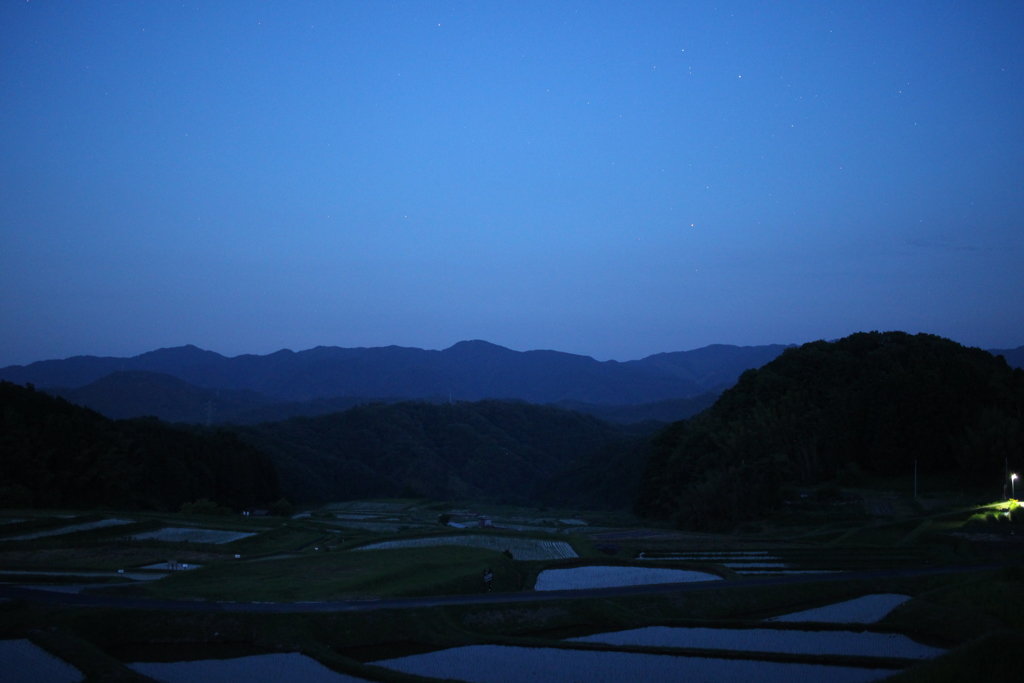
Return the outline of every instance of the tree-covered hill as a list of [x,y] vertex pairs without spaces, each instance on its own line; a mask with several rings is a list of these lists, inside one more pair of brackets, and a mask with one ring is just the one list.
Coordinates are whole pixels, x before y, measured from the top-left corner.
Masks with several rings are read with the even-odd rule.
[[114,421],[64,400],[7,382],[0,382],[0,505],[11,507],[152,509],[177,510],[183,503],[205,498],[235,509],[268,504],[281,497],[275,468],[266,456],[228,431],[187,431],[169,426],[154,419]]
[[[602,507],[631,504],[643,463],[636,460],[615,488],[614,500],[588,495],[587,476],[607,470],[609,463],[629,459],[634,443],[645,438],[592,417],[565,410],[515,401],[483,401],[475,403],[434,404],[419,402],[362,405],[334,414],[237,428],[237,433],[271,457],[279,471],[285,495],[292,501],[310,502],[404,495],[456,500],[488,500],[523,503],[572,501]],[[581,476],[561,476],[571,469]]]
[[[71,402],[94,410],[112,419],[128,419],[137,417],[154,416],[166,422],[201,424],[257,424],[261,422],[282,420],[297,416],[312,416],[336,412],[374,400],[350,396],[296,402],[278,401],[249,390],[207,389],[192,385],[169,374],[144,371],[117,371],[76,389],[53,387],[45,389],[46,393],[63,398]],[[398,399],[379,398],[378,401],[393,402]]]
[[780,503],[781,490],[786,484],[809,485],[832,480],[843,473],[860,471],[885,476],[911,474],[916,459],[926,471],[958,472],[964,481],[1000,481],[1006,461],[1024,464],[1024,431],[1021,412],[1024,405],[1024,371],[1010,368],[1002,358],[933,335],[873,332],[856,334],[835,342],[814,342],[789,350],[758,370],[748,370],[711,408],[692,419],[671,424],[655,438],[636,507],[645,514],[672,518],[681,526],[692,528],[722,527],[760,517]]
[[1010,366],[1024,369],[1024,344],[1014,349],[990,349],[989,351],[994,355],[1002,355]]
[[[303,401],[279,401],[248,390],[206,389],[192,385],[169,374],[135,370],[114,372],[84,386],[74,389],[51,387],[44,389],[47,393],[91,409],[111,419],[128,419],[150,415],[171,423],[255,425],[264,422],[280,421],[299,416],[310,417],[343,411],[357,405],[368,403],[394,403],[409,398],[341,396]],[[596,404],[565,400],[554,404],[559,407],[593,415],[607,422],[626,424],[644,422],[669,422],[690,417],[711,405],[717,397],[717,393],[707,393],[696,397],[630,405]],[[449,402],[448,396],[417,399],[435,403]]]

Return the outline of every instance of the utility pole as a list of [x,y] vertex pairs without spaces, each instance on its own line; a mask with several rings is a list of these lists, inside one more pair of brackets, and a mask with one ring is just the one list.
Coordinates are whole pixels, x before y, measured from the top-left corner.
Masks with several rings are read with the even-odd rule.
[[915,459],[914,464],[914,497],[916,500],[918,496],[917,475],[917,459]]

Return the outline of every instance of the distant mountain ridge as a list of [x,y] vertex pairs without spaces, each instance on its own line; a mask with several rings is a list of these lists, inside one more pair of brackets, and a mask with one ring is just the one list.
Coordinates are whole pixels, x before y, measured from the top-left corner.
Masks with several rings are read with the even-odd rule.
[[[535,403],[573,403],[603,405],[635,405],[694,397],[731,386],[742,371],[765,364],[788,347],[780,345],[746,347],[717,345],[691,351],[658,354],[636,361],[598,361],[588,356],[546,350],[518,352],[480,340],[461,342],[441,351],[393,346],[368,348],[319,347],[299,352],[283,350],[267,355],[243,355],[230,358],[192,346],[161,349],[130,358],[82,356],[0,368],[0,380],[58,389],[63,396],[117,373],[141,372],[162,373],[200,389],[239,393],[231,398],[253,408],[265,403],[259,396],[275,401],[305,402],[342,397],[428,399],[449,396],[452,400],[517,399]],[[186,387],[169,387],[165,381],[162,390],[188,394]]]

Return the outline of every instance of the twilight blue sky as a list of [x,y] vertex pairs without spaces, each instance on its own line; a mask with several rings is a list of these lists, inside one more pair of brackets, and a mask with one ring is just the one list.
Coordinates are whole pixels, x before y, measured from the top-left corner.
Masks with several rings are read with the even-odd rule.
[[127,355],[188,342],[230,355],[327,345],[445,347],[478,337],[516,349],[550,348],[621,360],[716,343],[796,343],[874,329],[927,331],[986,348],[1024,345],[1024,6],[1018,2],[715,2],[344,2],[11,2],[0,12],[0,366],[79,354]]

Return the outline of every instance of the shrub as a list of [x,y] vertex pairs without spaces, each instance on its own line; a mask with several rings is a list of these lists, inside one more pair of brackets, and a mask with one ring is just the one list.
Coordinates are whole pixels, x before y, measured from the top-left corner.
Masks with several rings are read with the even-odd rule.
[[787,483],[779,488],[779,496],[782,500],[791,501],[800,500],[800,492],[796,485],[792,483]]
[[866,476],[858,464],[854,461],[850,461],[837,473],[837,479],[841,484],[849,486],[860,486],[866,483]]
[[815,498],[822,501],[834,501],[842,499],[842,492],[839,486],[834,483],[828,483],[818,488],[815,492]]
[[293,507],[289,501],[285,498],[281,498],[270,506],[270,512],[272,515],[286,517],[291,516],[293,512]]
[[191,503],[183,503],[180,510],[182,514],[197,515],[230,515],[233,511],[229,508],[220,505],[206,498],[201,498]]
[[34,502],[32,493],[26,487],[16,484],[12,486],[4,486],[0,487],[0,508],[31,508]]

